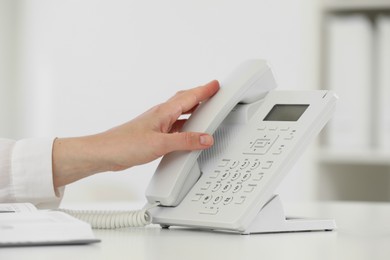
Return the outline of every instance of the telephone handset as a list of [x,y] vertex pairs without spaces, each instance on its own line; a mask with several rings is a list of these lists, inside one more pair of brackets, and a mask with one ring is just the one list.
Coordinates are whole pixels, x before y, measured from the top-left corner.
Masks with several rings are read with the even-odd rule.
[[[199,105],[184,126],[182,131],[204,132],[209,134],[213,134],[217,128],[233,108],[239,103],[251,103],[262,98],[272,89],[276,86],[275,82],[270,69],[265,61],[261,60],[251,60],[243,63],[225,80],[220,82],[221,87],[215,96]],[[162,159],[146,190],[146,197],[149,203],[158,203],[165,206],[177,206],[197,180],[201,174],[197,160],[202,151],[194,151],[188,152],[178,151],[165,155]]]

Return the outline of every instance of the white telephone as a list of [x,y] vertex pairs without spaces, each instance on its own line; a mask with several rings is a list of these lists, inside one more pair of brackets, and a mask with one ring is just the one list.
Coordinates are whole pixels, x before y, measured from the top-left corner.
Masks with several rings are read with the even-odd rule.
[[287,219],[284,215],[279,197],[274,195],[274,191],[308,145],[317,135],[332,115],[337,98],[335,94],[329,91],[273,91],[276,85],[271,70],[264,60],[251,60],[242,64],[225,80],[221,82],[221,87],[215,96],[199,105],[184,126],[183,131],[205,132],[214,135],[215,142],[213,147],[205,151],[173,152],[164,156],[150,182],[146,192],[146,197],[149,204],[155,204],[159,206],[145,209],[137,218],[143,218],[145,223],[151,221],[164,227],[173,226],[182,226],[234,232],[243,234],[273,232],[319,230],[333,230],[335,226],[334,220],[315,220]]

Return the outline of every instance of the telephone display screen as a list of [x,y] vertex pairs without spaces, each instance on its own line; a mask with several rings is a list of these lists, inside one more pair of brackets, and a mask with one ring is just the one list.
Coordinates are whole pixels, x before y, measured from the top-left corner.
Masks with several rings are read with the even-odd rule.
[[309,106],[310,105],[302,104],[276,104],[266,116],[263,121],[297,121]]

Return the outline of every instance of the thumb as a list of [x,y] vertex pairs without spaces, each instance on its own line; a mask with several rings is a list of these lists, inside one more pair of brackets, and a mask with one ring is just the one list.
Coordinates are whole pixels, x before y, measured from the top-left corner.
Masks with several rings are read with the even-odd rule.
[[177,132],[165,135],[166,141],[166,145],[167,153],[169,152],[183,150],[199,150],[208,148],[213,145],[214,141],[213,137],[210,135],[205,133],[187,132]]

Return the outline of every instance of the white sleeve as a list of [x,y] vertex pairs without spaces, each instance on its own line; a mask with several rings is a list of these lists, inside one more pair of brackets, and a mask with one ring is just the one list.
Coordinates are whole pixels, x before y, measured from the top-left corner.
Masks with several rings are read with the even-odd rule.
[[0,139],[0,202],[29,202],[34,204],[40,208],[51,208],[58,207],[63,195],[63,188],[55,190],[53,185],[52,164],[52,148],[54,139],[45,139],[24,139],[19,141],[15,141],[6,139]]

